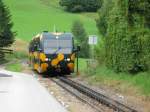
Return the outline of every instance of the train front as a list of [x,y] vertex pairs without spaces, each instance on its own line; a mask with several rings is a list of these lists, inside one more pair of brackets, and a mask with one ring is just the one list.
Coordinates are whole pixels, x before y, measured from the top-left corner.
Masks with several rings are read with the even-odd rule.
[[45,56],[45,64],[47,65],[45,69],[48,71],[53,72],[58,72],[66,74],[70,74],[70,73],[74,72],[74,70],[75,54],[73,50],[74,48],[73,37],[71,33],[43,33],[41,41],[42,41],[43,52]]

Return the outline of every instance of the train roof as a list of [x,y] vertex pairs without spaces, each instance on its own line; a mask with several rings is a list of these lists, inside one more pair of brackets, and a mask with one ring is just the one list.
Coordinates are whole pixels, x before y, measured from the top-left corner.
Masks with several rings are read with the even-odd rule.
[[69,40],[73,38],[73,37],[72,33],[59,33],[45,32],[40,33],[42,34],[39,34],[33,38],[35,39],[36,38],[40,38],[40,40],[47,39],[56,39],[67,40],[65,39]]

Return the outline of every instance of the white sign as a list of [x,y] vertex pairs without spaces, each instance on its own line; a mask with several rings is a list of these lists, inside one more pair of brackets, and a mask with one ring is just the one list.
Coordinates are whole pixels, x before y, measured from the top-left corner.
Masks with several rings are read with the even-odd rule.
[[95,35],[90,35],[89,38],[89,44],[92,45],[96,45],[98,41],[97,36]]

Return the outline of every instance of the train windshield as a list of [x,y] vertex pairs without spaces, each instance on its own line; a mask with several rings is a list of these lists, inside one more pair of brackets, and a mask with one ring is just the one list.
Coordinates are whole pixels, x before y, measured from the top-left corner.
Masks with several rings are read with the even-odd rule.
[[54,39],[45,39],[44,42],[44,52],[47,54],[59,54],[57,53],[70,54],[72,52],[73,46],[72,38],[68,39],[69,38],[63,39],[65,38],[61,39],[56,39],[52,38]]

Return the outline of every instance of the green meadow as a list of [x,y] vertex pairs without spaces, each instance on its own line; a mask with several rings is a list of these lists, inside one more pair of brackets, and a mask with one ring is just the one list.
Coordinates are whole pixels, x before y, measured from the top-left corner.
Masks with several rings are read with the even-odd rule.
[[43,31],[50,31],[50,32],[54,31],[54,25],[58,31],[63,32],[70,32],[71,30],[72,25],[73,21],[77,20],[81,20],[84,24],[87,32],[89,34],[96,34],[97,36],[98,32],[96,26],[95,19],[94,21],[95,15],[96,14],[90,14],[86,13],[80,14],[74,14],[66,12],[59,6],[58,1],[60,0],[4,0],[5,4],[9,7],[12,17],[12,22],[13,20],[14,26],[13,31],[16,31],[17,33],[17,38],[28,41],[35,35]]

